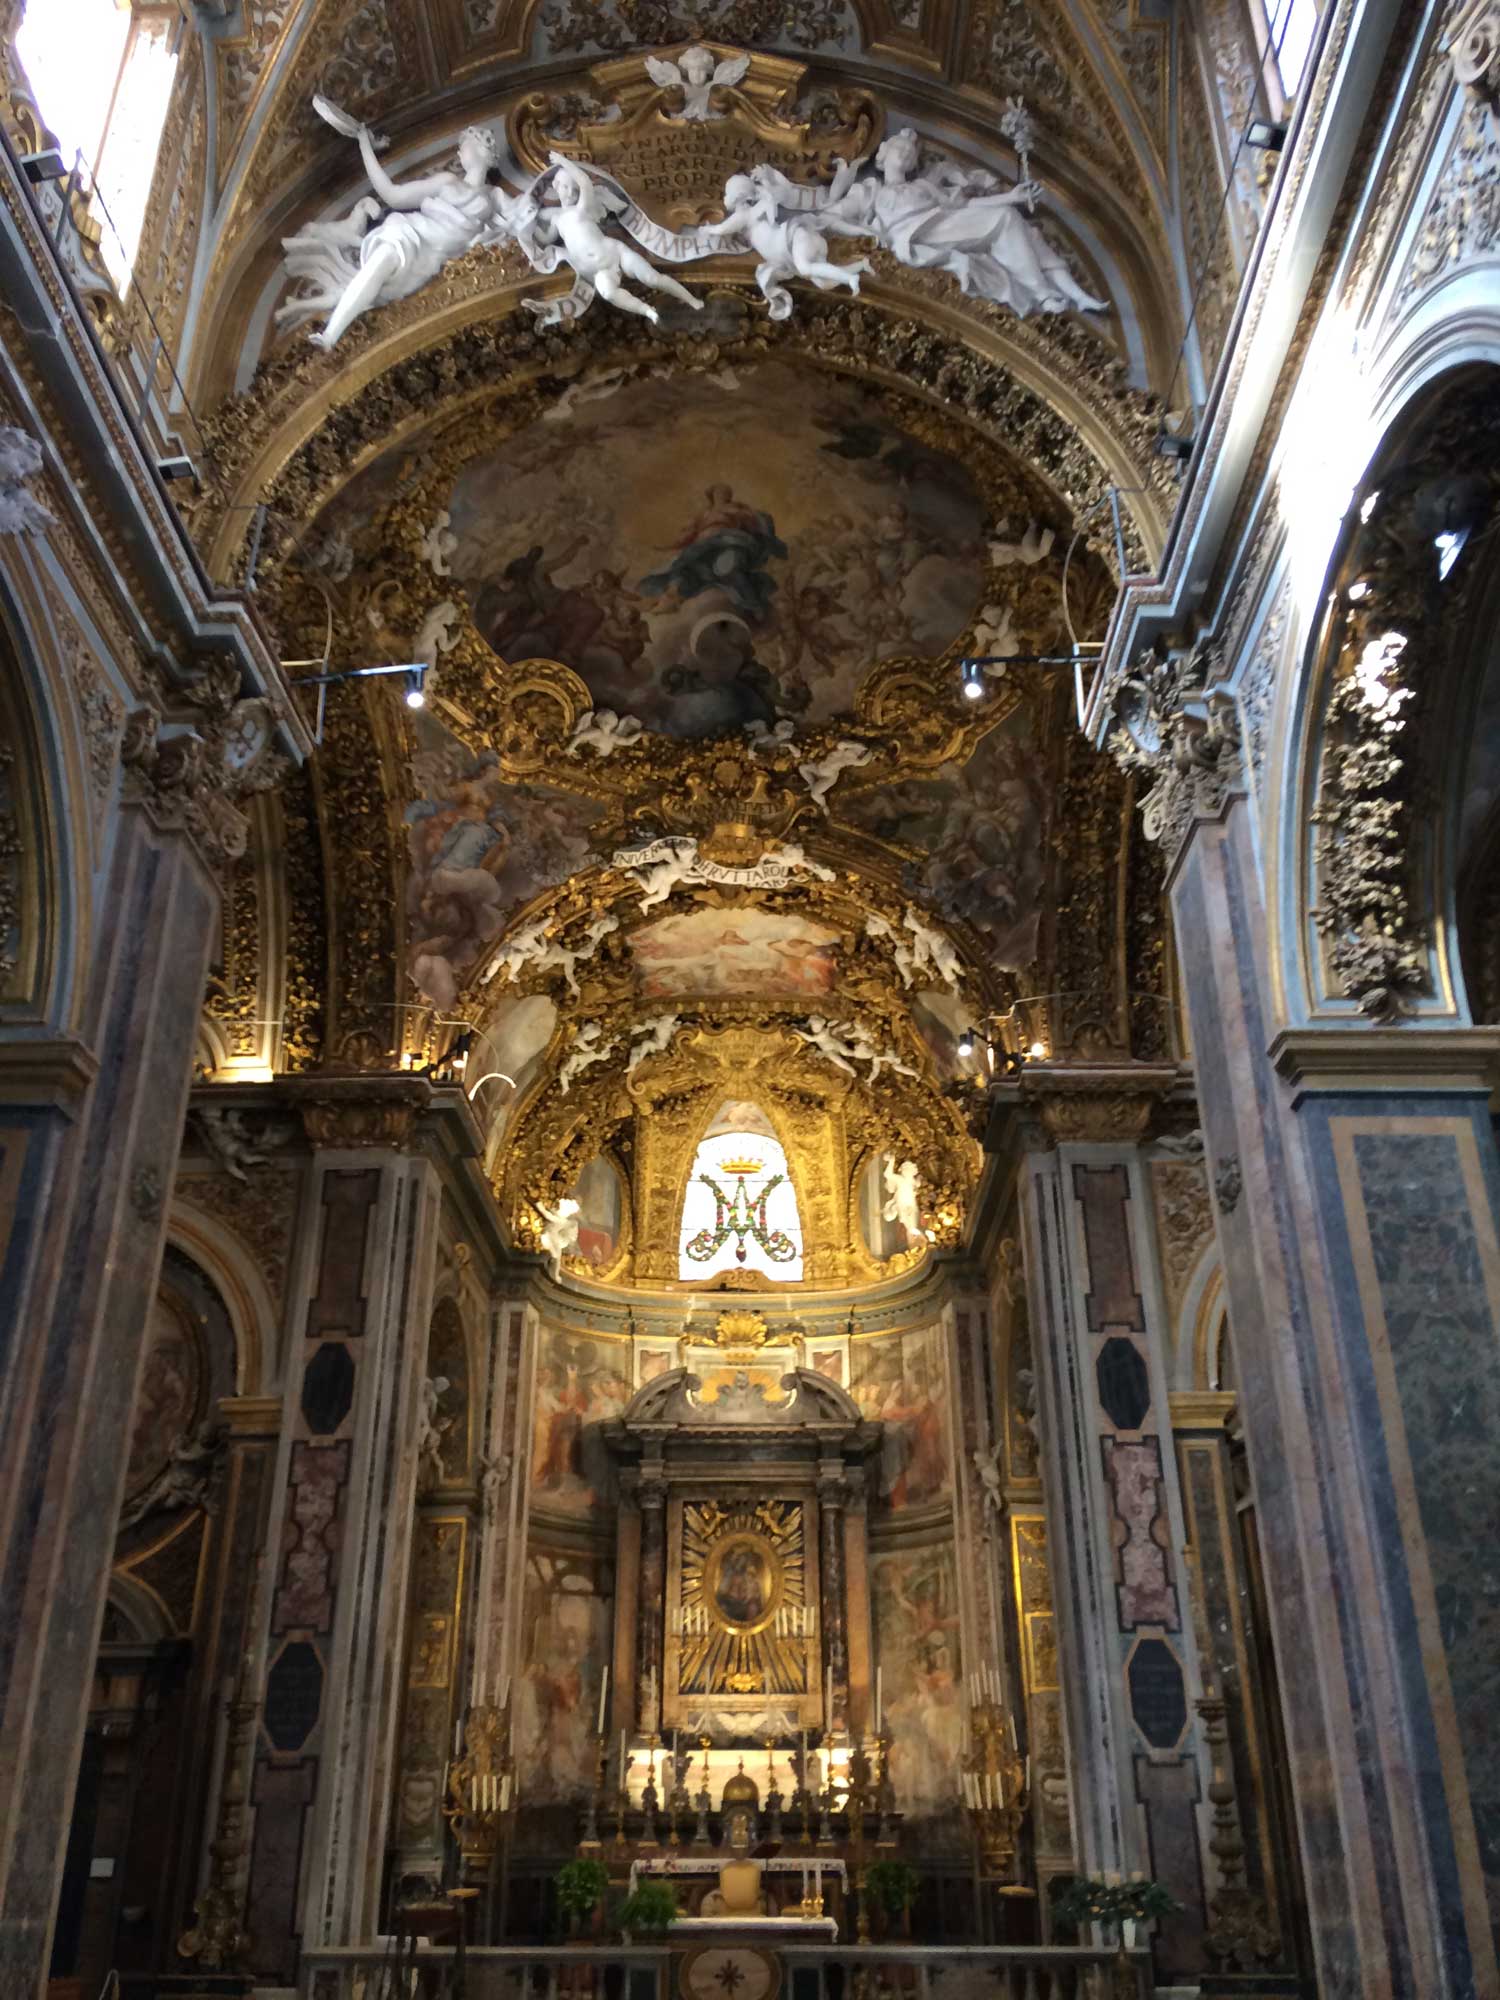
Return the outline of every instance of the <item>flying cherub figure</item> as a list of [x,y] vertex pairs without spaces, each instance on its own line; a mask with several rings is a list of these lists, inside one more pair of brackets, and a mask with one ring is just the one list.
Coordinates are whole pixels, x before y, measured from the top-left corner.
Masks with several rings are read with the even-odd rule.
[[715,88],[736,86],[748,72],[750,58],[745,53],[716,63],[712,50],[697,44],[682,53],[680,61],[654,56],[645,57],[645,66],[653,82],[662,90],[682,89],[684,101],[678,116],[686,121],[712,121],[726,115],[712,106],[711,97]]
[[537,270],[548,275],[564,262],[575,272],[574,294],[567,300],[523,300],[523,305],[537,315],[539,325],[549,326],[577,316],[596,293],[613,307],[657,322],[658,309],[627,288],[622,279],[629,277],[651,290],[665,294],[697,311],[705,304],[666,273],[657,269],[640,250],[607,234],[605,225],[615,218],[625,227],[646,230],[651,248],[668,255],[673,247],[695,255],[691,240],[653,226],[622,190],[559,153],[551,154],[551,166],[533,185],[533,192],[549,180],[558,206],[540,211],[534,228],[521,236],[523,247]]

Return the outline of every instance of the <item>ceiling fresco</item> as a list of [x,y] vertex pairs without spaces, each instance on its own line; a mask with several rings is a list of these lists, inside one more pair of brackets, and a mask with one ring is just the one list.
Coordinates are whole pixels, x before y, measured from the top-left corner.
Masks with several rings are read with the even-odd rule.
[[629,384],[608,375],[566,407],[560,403],[461,474],[450,497],[451,571],[467,592],[479,633],[503,659],[549,658],[574,669],[595,701],[668,736],[704,737],[785,718],[815,724],[851,716],[858,686],[872,664],[896,654],[941,656],[978,610],[986,579],[985,506],[971,475],[953,456],[915,438],[890,419],[882,398],[856,384],[831,382],[815,401],[795,368],[773,361],[750,370]]
[[[411,711],[387,681],[335,689],[297,867],[324,885],[326,935],[297,910],[292,985],[331,965],[325,1056],[340,1066],[440,1061],[458,1022],[473,1031],[465,1075],[511,1239],[600,1284],[679,1285],[675,1225],[695,1146],[729,1101],[768,1123],[785,1145],[808,1237],[807,1283],[866,1286],[959,1242],[980,1166],[988,1032],[1003,1038],[1017,995],[1067,986],[1053,1017],[1113,1018],[1127,909],[1159,893],[1148,866],[1118,860],[1135,838],[1128,782],[1068,732],[1064,678],[1038,659],[1104,629],[1118,559],[1138,567],[1159,538],[1166,477],[1150,450],[1158,419],[1124,334],[1153,226],[1121,93],[1074,146],[1061,127],[1098,96],[1076,28],[1017,3],[906,18],[814,0],[772,18],[747,0],[692,14],[635,0],[409,6],[385,1],[273,16],[247,35],[287,56],[283,74],[239,87],[246,128],[227,144],[249,195],[331,153],[305,110],[314,86],[391,131],[395,179],[443,166],[459,126],[477,118],[511,145],[499,168],[513,182],[521,130],[605,147],[614,117],[632,191],[711,217],[721,197],[726,134],[693,132],[675,99],[632,114],[642,51],[706,32],[747,47],[766,117],[809,121],[821,100],[861,94],[876,122],[934,121],[944,91],[955,99],[928,167],[952,188],[1021,178],[961,72],[983,41],[981,96],[1019,87],[1038,113],[1039,228],[1110,308],[1089,322],[1040,307],[1026,320],[875,249],[858,300],[795,283],[795,315],[776,319],[750,258],[721,257],[686,272],[695,294],[650,325],[611,313],[560,326],[527,267],[482,244],[412,296],[370,310],[330,354],[268,334],[261,369],[207,421],[218,482],[197,502],[203,546],[227,569],[262,498],[257,599],[291,660],[425,662],[426,706]],[[279,299],[243,249],[217,252],[209,286],[237,287],[249,343]],[[348,207],[353,148],[279,211],[275,235]],[[887,1227],[885,1164],[915,1161],[918,1223]],[[958,662],[978,652],[997,659],[979,703],[964,700]],[[1127,493],[1120,550],[1099,508],[1111,485]],[[930,28],[948,52],[943,78],[913,52]],[[1076,227],[1089,177],[1102,174],[1089,229]],[[789,39],[817,57],[805,64],[764,54]],[[561,1206],[571,1195],[582,1219],[570,1245]],[[1134,28],[1117,14],[1108,69]],[[352,73],[370,36],[369,92]]]
[[994,964],[1019,971],[1035,956],[1041,908],[1048,885],[1046,858],[1051,808],[1051,787],[1045,754],[1038,743],[1034,713],[1025,707],[984,736],[968,760],[851,793],[838,801],[839,818],[904,854],[903,885],[946,919],[969,925],[981,937]]

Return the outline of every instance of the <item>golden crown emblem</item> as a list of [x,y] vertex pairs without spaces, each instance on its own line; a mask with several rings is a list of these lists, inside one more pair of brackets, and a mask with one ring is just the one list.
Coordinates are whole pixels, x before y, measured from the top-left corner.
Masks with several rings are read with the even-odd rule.
[[759,1172],[763,1164],[759,1159],[744,1157],[736,1157],[724,1160],[723,1167],[726,1172],[733,1175],[747,1175]]

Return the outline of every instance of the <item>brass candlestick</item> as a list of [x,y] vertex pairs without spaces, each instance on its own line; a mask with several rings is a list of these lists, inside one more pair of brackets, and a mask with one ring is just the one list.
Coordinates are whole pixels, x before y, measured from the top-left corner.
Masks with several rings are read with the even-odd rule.
[[981,1854],[984,1873],[994,1880],[1010,1880],[1016,1860],[1021,1823],[1029,1807],[1029,1772],[1017,1752],[1014,1720],[998,1700],[984,1699],[970,1708],[972,1748],[963,1765],[964,1800]]
[[260,1706],[259,1673],[253,1650],[258,1624],[264,1556],[257,1557],[244,1630],[248,1638],[226,1711],[228,1726],[217,1829],[209,1845],[210,1867],[208,1883],[195,1902],[196,1922],[179,1936],[177,1947],[178,1956],[196,1961],[203,1970],[231,1970],[238,1965],[251,1941],[243,1922],[247,1884],[243,1873],[249,1850],[246,1806],[254,1751],[255,1719]]
[[470,1707],[462,1732],[463,1754],[448,1765],[448,1803],[442,1808],[458,1842],[464,1871],[473,1876],[488,1877],[504,1828],[516,1807],[515,1775],[510,1745],[511,1713],[508,1697],[504,1707],[480,1703]]

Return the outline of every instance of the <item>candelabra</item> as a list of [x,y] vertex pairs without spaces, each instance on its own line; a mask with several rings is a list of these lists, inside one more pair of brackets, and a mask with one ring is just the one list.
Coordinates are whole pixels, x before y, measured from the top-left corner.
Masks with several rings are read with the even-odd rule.
[[[229,1723],[217,1829],[209,1845],[210,1866],[208,1882],[195,1903],[196,1922],[178,1938],[178,1956],[196,1961],[206,1971],[225,1971],[237,1966],[251,1940],[244,1926],[243,1864],[249,1850],[246,1821],[247,1767],[253,1752],[253,1724],[258,1708],[251,1655],[246,1651],[226,1711]],[[252,1618],[259,1593],[251,1593]]]
[[448,1802],[443,1809],[458,1842],[464,1870],[474,1876],[488,1877],[505,1827],[516,1806],[515,1774],[511,1745],[511,1711],[508,1692],[504,1707],[482,1703],[471,1706],[458,1734],[463,1752],[448,1765]]
[[988,1698],[975,1703],[970,1710],[971,1747],[963,1768],[963,1792],[987,1876],[1001,1881],[1009,1878],[1015,1864],[1021,1824],[1029,1805],[1029,1769],[1017,1753],[1014,1719],[997,1699]]

